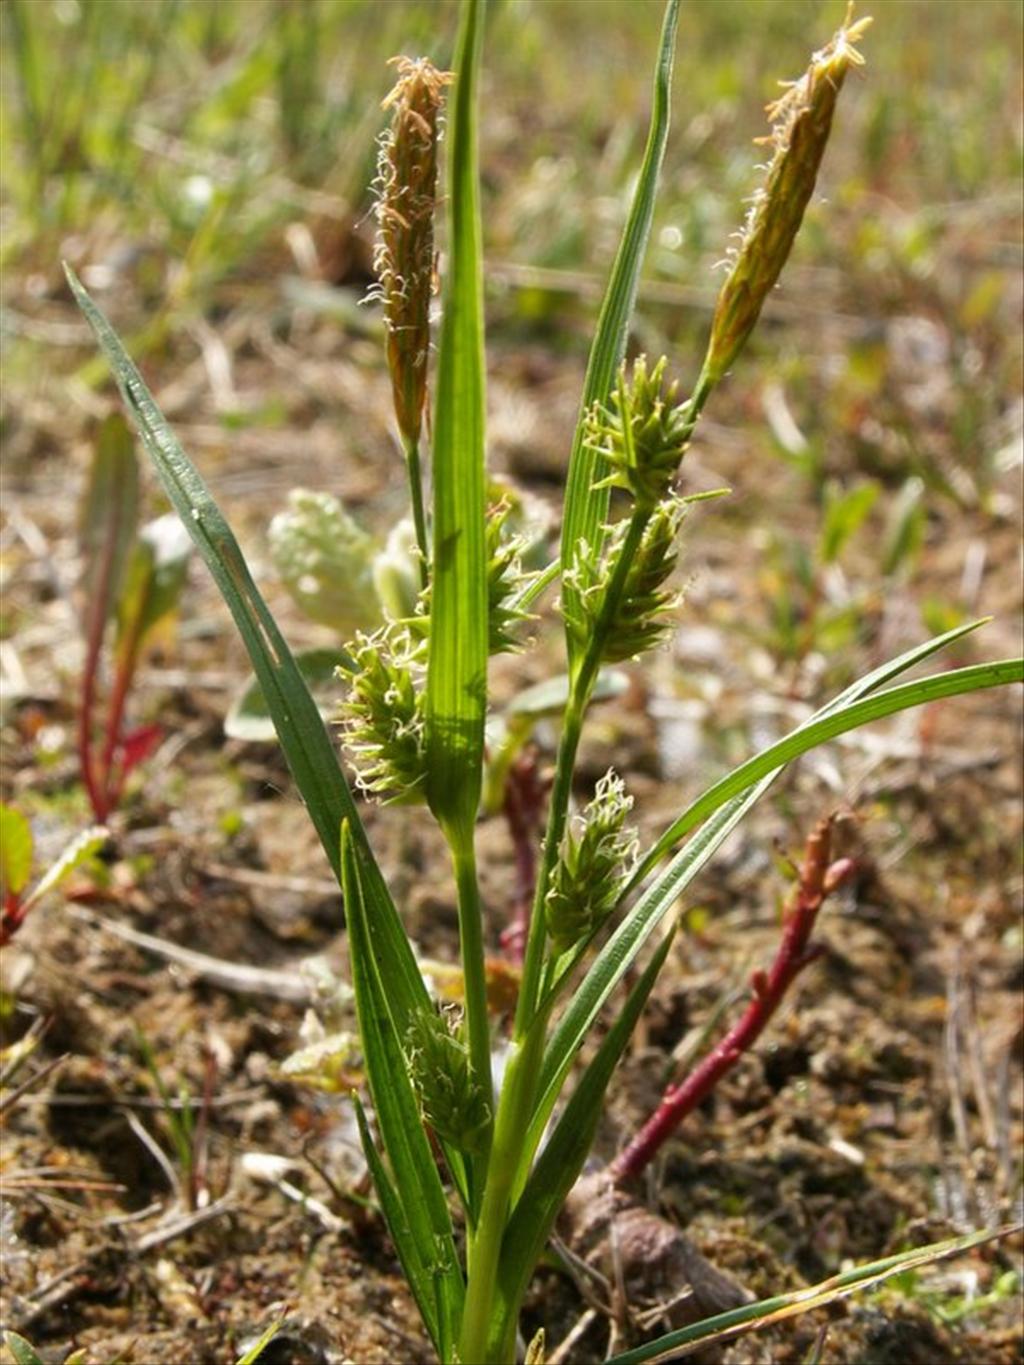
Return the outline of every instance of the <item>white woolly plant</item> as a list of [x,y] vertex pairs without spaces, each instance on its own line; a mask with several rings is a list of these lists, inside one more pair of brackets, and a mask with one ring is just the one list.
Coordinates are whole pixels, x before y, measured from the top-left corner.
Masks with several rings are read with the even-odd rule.
[[[457,1022],[437,1013],[338,758],[336,736],[327,729],[231,532],[114,333],[72,274],[70,283],[106,354],[161,478],[234,614],[298,787],[342,886],[359,1031],[374,1120],[357,1110],[377,1197],[438,1359],[468,1365],[515,1361],[520,1306],[558,1214],[587,1157],[613,1073],[668,952],[672,911],[688,885],[788,761],[845,731],[903,708],[1022,678],[1021,660],[972,666],[896,685],[897,676],[972,628],[954,630],[872,671],[789,735],[725,773],[634,857],[634,838],[624,828],[629,799],[618,777],[605,777],[577,826],[570,823],[577,750],[603,662],[633,658],[662,640],[674,621],[675,596],[669,582],[688,496],[677,489],[685,450],[709,397],[735,360],[785,262],[814,185],[838,95],[867,21],[846,24],[774,110],[773,159],[714,315],[707,353],[686,398],[664,363],[623,362],[667,134],[678,0],[666,3],[647,145],[593,341],[568,468],[560,556],[531,579],[488,518],[482,258],[476,110],[486,0],[463,0],[449,113],[446,270],[432,397],[432,493],[428,508],[420,482],[419,453],[428,388],[426,326],[437,126],[444,77],[420,63],[402,63],[381,176],[382,278],[397,415],[407,449],[423,587],[407,620],[355,640],[346,677],[344,738],[361,786],[387,801],[423,801],[437,819],[451,853],[463,977],[463,1011]],[[504,1023],[489,1011],[483,945],[497,929],[485,918],[477,876],[475,831],[481,799],[489,656],[513,643],[520,619],[557,579],[568,656],[560,735],[522,970],[500,1088],[492,1080],[492,1045]],[[616,1357],[621,1365],[653,1358],[722,1329],[712,1321]],[[635,962],[648,945],[654,948],[577,1072],[582,1049]],[[754,1304],[727,1317],[729,1330],[765,1311]],[[612,516],[611,487],[625,493],[622,516]],[[859,1271],[829,1289],[844,1293]]]

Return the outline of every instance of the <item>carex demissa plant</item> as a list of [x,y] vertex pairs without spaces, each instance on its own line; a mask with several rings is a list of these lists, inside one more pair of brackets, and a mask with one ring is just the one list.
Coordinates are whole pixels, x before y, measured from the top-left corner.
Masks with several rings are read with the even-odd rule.
[[[437,1011],[338,758],[338,730],[325,725],[231,531],[110,326],[69,271],[70,284],[112,366],[123,396],[166,489],[233,612],[298,787],[342,887],[357,1014],[372,1114],[354,1100],[376,1195],[438,1358],[467,1365],[515,1360],[520,1306],[561,1207],[584,1167],[612,1075],[670,948],[673,911],[685,889],[789,761],[843,732],[911,706],[1021,679],[1020,660],[968,666],[897,684],[899,675],[974,627],[968,624],[910,650],[861,678],[784,738],[731,769],[693,800],[648,847],[638,848],[623,779],[609,771],[578,818],[570,808],[577,749],[602,666],[649,652],[673,626],[676,594],[670,582],[681,529],[694,499],[678,488],[688,445],[709,398],[734,365],[790,252],[825,152],[837,99],[869,20],[850,18],[771,110],[771,160],[724,277],[704,360],[691,387],[663,361],[625,360],[628,335],[666,141],[679,0],[665,6],[646,147],[593,339],[568,467],[559,558],[538,573],[525,575],[501,505],[488,506],[485,454],[485,381],[477,120],[486,0],[464,0],[451,76],[403,58],[389,106],[393,121],[381,148],[378,264],[396,419],[405,448],[422,586],[409,613],[353,640],[341,679],[341,741],[358,786],[372,799],[428,806],[448,842],[457,903],[464,1003],[459,1015]],[[481,800],[489,656],[521,642],[523,620],[556,582],[568,663],[559,739],[506,1063],[498,1086],[492,1074],[492,1045],[500,1024],[489,1013],[484,956],[486,936],[473,837]],[[440,105],[449,85],[446,140],[446,253],[435,364],[429,357]],[[640,1360],[681,1343],[672,1336],[621,1359]],[[646,962],[620,1000],[615,992],[642,953]],[[430,498],[421,456],[430,432]],[[597,1027],[614,997],[609,1026]]]

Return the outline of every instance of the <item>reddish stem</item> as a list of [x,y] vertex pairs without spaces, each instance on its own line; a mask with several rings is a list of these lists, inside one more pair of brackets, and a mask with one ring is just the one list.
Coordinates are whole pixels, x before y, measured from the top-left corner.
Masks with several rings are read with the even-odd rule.
[[85,663],[83,671],[78,733],[78,753],[83,782],[97,822],[102,824],[106,821],[109,809],[105,788],[97,779],[93,763],[92,745],[93,715],[100,655],[107,616],[107,601],[112,561],[112,549],[109,541],[99,568],[99,580],[89,602]]
[[27,911],[27,907],[23,904],[20,896],[12,892],[8,892],[5,897],[0,915],[0,947],[6,947],[20,927]]
[[127,646],[119,661],[109,703],[105,742],[101,762],[101,779],[107,810],[116,807],[121,796],[126,775],[122,770],[115,775],[115,759],[121,739],[126,702],[134,674],[138,653],[137,641],[133,638],[127,642]]
[[786,907],[782,939],[769,972],[758,969],[751,974],[752,997],[742,1017],[706,1057],[679,1084],[668,1087],[655,1113],[612,1163],[610,1169],[613,1180],[622,1185],[638,1176],[673,1132],[757,1040],[797,975],[823,951],[810,941],[817,915],[826,897],[851,875],[855,865],[849,857],[830,863],[832,816],[820,821],[807,840],[804,859],[795,889]]

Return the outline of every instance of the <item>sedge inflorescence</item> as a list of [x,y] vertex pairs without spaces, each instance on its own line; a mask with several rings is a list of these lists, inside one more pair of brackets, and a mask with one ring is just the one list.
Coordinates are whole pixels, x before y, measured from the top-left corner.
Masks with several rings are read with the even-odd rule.
[[399,78],[382,105],[392,110],[392,123],[381,138],[376,182],[378,233],[373,264],[378,281],[371,295],[383,301],[388,365],[391,377],[396,418],[404,440],[411,446],[418,444],[426,399],[431,300],[434,276],[434,218],[437,201],[438,145],[445,86],[452,80],[451,73],[440,71],[427,59],[393,58]]
[[864,64],[856,45],[872,21],[868,16],[852,22],[852,2],[843,25],[826,47],[815,53],[805,74],[795,82],[784,83],[785,93],[766,108],[773,130],[763,141],[774,149],[763,184],[755,193],[731,267],[718,299],[705,366],[705,377],[713,385],[728,371],[755,326],[767,294],[775,284],[788,257],[812,194],[830,132],[838,95],[850,66]]
[[599,780],[592,799],[565,838],[545,902],[545,916],[553,954],[558,956],[598,929],[611,912],[632,869],[637,845],[635,833],[624,824],[633,803],[618,775],[610,770]]

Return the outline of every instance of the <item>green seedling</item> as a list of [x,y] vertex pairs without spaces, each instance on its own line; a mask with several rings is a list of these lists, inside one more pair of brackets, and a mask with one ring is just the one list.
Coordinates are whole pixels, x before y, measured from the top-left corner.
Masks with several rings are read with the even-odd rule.
[[[413,617],[354,640],[344,703],[343,740],[359,784],[384,801],[427,806],[448,844],[457,901],[464,1004],[461,1016],[438,1014],[324,722],[232,532],[111,327],[71,272],[68,277],[170,497],[233,613],[298,787],[343,891],[357,1020],[374,1120],[356,1103],[367,1163],[414,1300],[440,1360],[471,1365],[514,1361],[521,1304],[561,1208],[587,1160],[613,1074],[669,951],[676,903],[737,824],[793,758],[851,729],[910,707],[1024,679],[1021,659],[973,665],[898,684],[899,675],[972,629],[970,624],[916,647],[858,680],[796,730],[715,781],[646,847],[634,847],[627,793],[612,772],[575,822],[571,802],[578,747],[602,668],[651,649],[672,629],[677,596],[670,585],[679,531],[693,500],[678,488],[680,466],[703,409],[738,357],[785,263],[816,181],[839,94],[868,21],[847,22],[773,108],[770,164],[722,286],[705,356],[688,391],[670,378],[665,363],[623,362],[666,140],[678,3],[666,6],[647,146],[595,333],[570,457],[559,560],[529,581],[495,550],[486,492],[483,291],[477,125],[485,4],[464,0],[455,55],[447,140],[447,259],[432,397],[431,497],[415,486],[422,469],[407,459],[425,585]],[[557,578],[569,679],[505,1068],[495,1085],[484,948],[487,932],[477,875],[475,829],[483,793],[488,659]],[[893,1271],[892,1259],[676,1334],[615,1358],[621,1365],[822,1303]],[[420,350],[388,350],[395,393],[418,395]],[[645,949],[651,949],[605,1029],[597,1030],[605,1007]],[[401,171],[384,189],[410,228],[424,226],[401,212]],[[393,135],[423,134],[419,119],[399,119]],[[426,295],[431,285],[421,270],[401,283]],[[395,146],[396,169],[424,150]],[[933,1256],[977,1244],[968,1238],[929,1252]]]
[[208,1153],[207,1142],[209,1109],[216,1078],[216,1064],[212,1054],[206,1052],[203,1089],[198,1101],[194,1098],[185,1077],[178,1076],[176,1091],[173,1095],[161,1071],[148,1040],[140,1030],[136,1029],[136,1041],[142,1060],[159,1096],[177,1163],[177,1170],[163,1162],[177,1193],[189,1209],[196,1209],[208,1191],[206,1173]]
[[[145,652],[167,628],[177,608],[184,582],[191,545],[176,517],[168,514],[138,528],[139,479],[134,439],[123,417],[113,413],[100,427],[81,513],[80,536],[84,567],[82,582],[86,652],[80,691],[78,749],[82,779],[96,820],[103,824],[118,806],[131,772],[152,753],[162,737],[162,727],[152,724],[126,729],[126,707],[138,665]],[[96,717],[105,643],[112,634],[112,674],[102,723]]]
[[30,910],[61,884],[69,875],[94,855],[107,840],[108,830],[102,827],[89,828],[69,843],[60,856],[33,886],[29,886],[33,871],[34,843],[30,824],[26,817],[14,807],[0,804],[0,947],[5,946],[22,925]]

